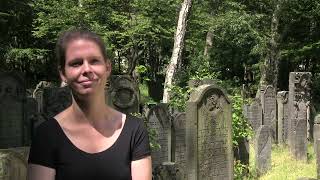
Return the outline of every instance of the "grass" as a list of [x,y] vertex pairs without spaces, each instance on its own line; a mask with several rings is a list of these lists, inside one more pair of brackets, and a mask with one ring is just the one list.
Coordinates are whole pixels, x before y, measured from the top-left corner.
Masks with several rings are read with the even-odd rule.
[[[288,147],[284,146],[273,145],[272,149],[271,160],[271,170],[262,176],[258,178],[257,177],[248,179],[271,180],[295,180],[300,177],[316,178],[317,174],[316,163],[316,157],[311,143],[308,147],[308,160],[309,161],[305,162],[294,160],[290,154]],[[250,161],[252,173],[254,175],[256,174],[253,169],[254,169],[254,149],[252,145],[250,145]]]

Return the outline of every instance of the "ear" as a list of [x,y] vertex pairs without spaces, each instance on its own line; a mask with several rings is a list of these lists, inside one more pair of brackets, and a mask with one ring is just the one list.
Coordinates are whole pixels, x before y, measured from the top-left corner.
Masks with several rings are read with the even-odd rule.
[[112,65],[110,61],[108,60],[107,59],[106,66],[106,71],[110,74],[112,69]]
[[66,78],[64,73],[61,69],[60,67],[59,70],[58,69],[60,77],[62,82],[65,82],[66,80]]

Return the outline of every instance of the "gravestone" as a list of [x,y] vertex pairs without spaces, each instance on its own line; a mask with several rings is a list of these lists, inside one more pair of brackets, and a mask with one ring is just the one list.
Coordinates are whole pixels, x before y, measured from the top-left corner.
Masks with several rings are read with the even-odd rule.
[[157,166],[160,166],[163,162],[167,162],[171,161],[171,129],[170,116],[168,108],[169,107],[165,104],[158,104],[150,109],[147,116],[147,120],[148,128],[152,131],[156,133],[156,142],[160,145],[160,149],[153,150],[151,153],[152,159],[152,164],[153,168],[157,168]]
[[277,119],[276,115],[277,111],[276,106],[276,92],[273,86],[269,85],[264,89],[263,93],[261,101],[262,100],[263,119],[263,125],[267,125],[270,126],[271,133],[272,137],[272,139],[275,143],[277,140]]
[[36,87],[33,92],[32,95],[32,97],[36,99],[38,106],[38,111],[39,113],[43,113],[43,92],[45,88],[55,87],[53,83],[45,81],[40,81],[36,86]]
[[26,113],[23,115],[25,115],[24,130],[24,144],[25,146],[29,146],[31,143],[31,138],[35,129],[34,128],[34,124],[36,124],[38,120],[38,114],[39,116],[38,109],[38,105],[36,99],[31,97],[27,97],[24,109]]
[[232,113],[231,104],[227,96],[223,91],[223,90],[215,85],[201,85],[192,93],[188,102],[187,103],[186,139],[187,175],[187,179],[192,180],[226,179],[225,180],[233,179],[233,159],[232,136],[232,128],[231,124],[232,120]]
[[277,93],[278,114],[278,143],[281,144],[287,144],[288,136],[288,117],[289,113],[288,106],[288,91],[281,91]]
[[155,170],[152,180],[184,180],[174,162],[165,162]]
[[319,114],[315,116],[313,130],[314,147],[314,152],[316,152],[317,143],[317,139],[319,139],[320,137],[320,114]]
[[0,179],[3,180],[25,180],[27,176],[27,160],[29,149],[30,148],[20,147],[21,148],[1,149],[0,150]]
[[17,73],[2,72],[0,75],[0,100],[1,98],[0,105],[0,148],[17,147],[23,145],[24,137],[23,138],[24,132],[24,125],[25,119],[24,121],[25,114],[24,116],[25,92],[25,87],[24,80],[22,75]]
[[[310,89],[311,73],[307,72],[291,72],[289,76],[289,122],[288,141],[290,150],[296,159],[305,159],[306,151],[302,152],[300,151],[306,149],[306,143],[303,148],[302,148],[300,143],[308,141],[300,139],[303,137],[307,138],[308,122],[309,115],[310,97]],[[307,126],[303,127],[298,126],[298,121],[300,125]],[[306,132],[300,132],[305,131]],[[301,121],[306,121],[304,122]]]
[[139,90],[138,86],[134,80],[127,75],[114,75],[110,77],[110,85],[107,89],[106,102],[112,107],[113,107],[121,112],[126,113],[138,113],[139,111]]
[[72,102],[72,98],[70,89],[67,87],[51,87],[49,88],[44,88],[43,93],[43,114],[48,118],[53,117],[64,110],[65,109],[70,106]]
[[249,165],[249,159],[250,149],[249,142],[247,138],[240,138],[238,141],[238,146],[236,147],[234,147],[234,155],[235,159],[240,161],[241,163],[241,164],[245,165]]
[[255,98],[252,103],[251,102],[249,113],[250,111],[248,120],[254,132],[256,133],[258,129],[262,124],[262,107],[259,99]]
[[300,160],[307,161],[307,123],[305,120],[301,119],[299,119],[296,125],[295,130],[293,134],[295,138],[295,141],[293,149],[293,154],[295,158],[295,159]]
[[257,173],[260,175],[265,174],[271,167],[271,146],[272,140],[270,126],[266,125],[262,125],[258,130],[255,139],[255,145],[254,143],[255,151],[255,162]]
[[175,162],[177,168],[180,173],[181,174],[182,174],[183,179],[186,179],[186,143],[185,139],[186,135],[186,113],[175,113],[173,117],[173,130],[172,135],[173,139],[172,146],[173,147],[172,154],[172,161]]

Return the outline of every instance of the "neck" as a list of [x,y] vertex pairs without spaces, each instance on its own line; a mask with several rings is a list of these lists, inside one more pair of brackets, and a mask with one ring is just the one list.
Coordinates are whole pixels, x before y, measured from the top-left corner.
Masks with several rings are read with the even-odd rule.
[[101,95],[91,96],[82,97],[80,96],[73,96],[72,108],[71,108],[76,119],[81,122],[97,123],[101,122],[106,119],[110,119],[111,115],[110,110],[106,104],[104,94],[99,94]]

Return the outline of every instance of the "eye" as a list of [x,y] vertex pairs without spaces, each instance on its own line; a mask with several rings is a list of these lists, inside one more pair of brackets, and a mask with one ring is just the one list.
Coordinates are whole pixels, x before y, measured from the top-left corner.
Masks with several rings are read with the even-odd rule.
[[100,64],[101,62],[102,61],[97,58],[95,58],[91,60],[91,64]]
[[83,63],[84,62],[80,59],[76,59],[71,61],[68,63],[69,66],[74,67],[78,67],[82,65]]

